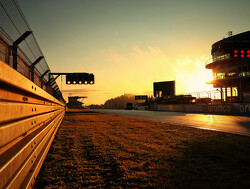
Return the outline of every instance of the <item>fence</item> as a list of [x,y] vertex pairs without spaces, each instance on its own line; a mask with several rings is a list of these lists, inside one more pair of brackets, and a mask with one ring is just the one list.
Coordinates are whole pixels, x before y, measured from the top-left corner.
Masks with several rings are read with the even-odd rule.
[[52,84],[49,83],[49,74],[50,70],[45,58],[28,23],[21,10],[16,0],[2,0],[0,3],[0,59],[7,64],[15,69],[26,77],[30,79],[37,85],[45,90],[49,93],[54,96],[58,99],[63,100],[61,92],[56,82]]
[[[57,131],[63,119],[65,112],[65,102],[59,89],[56,83],[49,83],[48,74],[50,70],[36,41],[34,35],[30,32],[31,30],[16,1],[14,0],[5,0],[0,2],[0,188],[32,188],[36,178]],[[28,31],[29,35],[24,38]]]

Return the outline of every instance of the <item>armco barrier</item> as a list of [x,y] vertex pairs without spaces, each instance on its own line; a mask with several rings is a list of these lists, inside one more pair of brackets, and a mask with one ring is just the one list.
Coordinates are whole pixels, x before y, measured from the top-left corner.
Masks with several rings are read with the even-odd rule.
[[177,105],[154,105],[150,107],[150,110],[161,111],[165,111],[182,112],[199,113],[218,114],[238,115],[250,115],[250,104],[236,103],[226,103],[222,104],[207,104],[209,105],[201,104],[197,104]]
[[65,113],[65,104],[61,102],[36,85],[28,79],[0,60],[0,188],[32,188],[36,178],[60,124],[61,123]]

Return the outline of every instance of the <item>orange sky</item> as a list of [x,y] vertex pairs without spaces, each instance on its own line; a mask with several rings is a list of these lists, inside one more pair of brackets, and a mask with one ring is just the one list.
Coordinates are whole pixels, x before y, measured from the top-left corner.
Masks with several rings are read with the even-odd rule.
[[56,80],[66,100],[68,95],[88,96],[84,101],[86,105],[104,103],[107,99],[127,93],[139,95],[153,95],[153,82],[176,80],[176,90],[177,94],[200,91],[211,90],[212,86],[204,84],[212,79],[211,71],[205,69],[205,62],[210,58],[211,44],[227,36],[227,31],[233,31],[233,34],[249,30],[250,1],[244,0],[235,1],[229,0],[218,0],[204,1],[192,0],[188,1],[154,0],[101,0],[76,0],[72,1],[60,0],[48,1],[26,0],[19,3],[38,41],[52,72],[84,72],[95,73],[96,85],[69,86],[65,84],[65,78]]

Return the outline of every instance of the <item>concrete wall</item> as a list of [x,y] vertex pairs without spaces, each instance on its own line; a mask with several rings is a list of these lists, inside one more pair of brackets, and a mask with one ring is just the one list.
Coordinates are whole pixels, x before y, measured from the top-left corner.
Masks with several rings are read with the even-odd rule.
[[198,104],[178,105],[151,105],[150,110],[162,111],[166,111],[185,112],[199,113],[218,114],[239,115],[250,115],[250,103],[230,103],[227,103],[223,104],[209,104],[211,105]]

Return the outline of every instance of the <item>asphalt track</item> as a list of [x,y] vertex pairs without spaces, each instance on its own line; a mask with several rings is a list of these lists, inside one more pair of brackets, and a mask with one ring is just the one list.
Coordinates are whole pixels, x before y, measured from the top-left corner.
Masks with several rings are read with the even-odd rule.
[[250,137],[250,117],[244,116],[217,115],[207,114],[196,114],[192,113],[174,112],[152,111],[129,110],[125,110],[103,109],[99,109],[97,110],[91,110],[97,112],[104,113],[120,115],[145,119],[157,121],[167,123],[171,123],[189,126],[196,127],[202,129],[214,130],[238,134],[249,135]]

